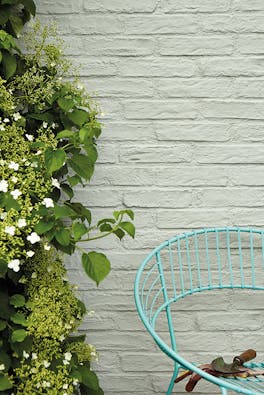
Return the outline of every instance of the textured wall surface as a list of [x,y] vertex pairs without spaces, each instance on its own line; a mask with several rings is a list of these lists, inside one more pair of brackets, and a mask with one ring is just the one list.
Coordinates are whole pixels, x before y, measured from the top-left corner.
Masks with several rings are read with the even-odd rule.
[[[54,18],[58,21],[59,31],[67,44],[67,53],[75,63],[82,63],[81,74],[82,83],[97,97],[103,112],[104,131],[99,144],[99,162],[91,185],[78,193],[79,199],[90,207],[98,218],[110,214],[115,208],[132,207],[136,216],[137,235],[135,241],[127,240],[106,239],[92,246],[106,252],[111,259],[113,270],[97,291],[84,276],[77,256],[70,263],[72,278],[79,285],[82,296],[88,307],[96,311],[95,318],[87,317],[81,329],[87,332],[89,342],[94,343],[100,352],[100,362],[95,368],[99,373],[106,395],[164,395],[172,364],[159,351],[143,328],[135,312],[133,297],[133,281],[140,262],[153,247],[182,230],[211,226],[238,225],[264,227],[264,143],[264,0],[38,0],[38,13],[43,22]],[[264,351],[263,330],[263,302],[258,295],[252,304],[245,295],[241,299],[227,293],[222,299],[213,295],[201,297],[198,303],[192,300],[183,306],[177,326],[183,352],[202,361],[205,349],[214,357],[216,350],[228,355],[241,349],[255,346],[260,353]],[[198,392],[202,394],[218,392],[209,386],[199,386]],[[183,394],[183,385],[175,386],[175,393]],[[247,316],[247,308],[254,305],[253,316]]]

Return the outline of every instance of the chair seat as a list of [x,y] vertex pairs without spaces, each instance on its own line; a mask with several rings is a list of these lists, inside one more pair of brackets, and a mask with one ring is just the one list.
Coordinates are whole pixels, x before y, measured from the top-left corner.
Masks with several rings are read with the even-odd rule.
[[[253,395],[259,395],[264,394],[264,375],[259,375],[259,376],[244,378],[236,377],[232,377],[232,376],[228,378],[222,377],[218,377],[225,382],[227,382],[237,387],[237,392],[240,392],[240,390],[245,389],[250,390],[252,394]],[[244,365],[246,366],[253,369],[259,369],[263,370],[264,368],[264,363],[248,363]],[[185,370],[184,367],[183,370]]]

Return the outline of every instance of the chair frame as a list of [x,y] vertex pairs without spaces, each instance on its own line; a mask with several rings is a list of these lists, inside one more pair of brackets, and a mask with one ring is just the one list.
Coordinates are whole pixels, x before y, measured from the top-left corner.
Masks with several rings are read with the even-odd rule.
[[[241,289],[264,290],[264,286],[256,285],[255,280],[254,245],[254,234],[260,235],[262,242],[262,264],[264,268],[264,230],[234,227],[227,227],[223,228],[207,228],[182,234],[164,242],[151,252],[142,263],[137,272],[134,287],[134,294],[137,311],[145,327],[161,350],[171,358],[174,362],[174,370],[167,390],[166,395],[170,395],[174,386],[174,381],[178,375],[180,367],[197,373],[206,380],[220,387],[222,395],[227,395],[229,390],[248,395],[257,395],[264,394],[264,387],[259,388],[258,385],[253,386],[245,384],[235,385],[233,381],[213,376],[205,372],[198,367],[181,356],[177,351],[175,335],[172,321],[171,304],[184,297],[198,292],[217,289]],[[174,298],[169,298],[166,286],[161,255],[161,251],[166,248],[185,239],[187,250],[188,265],[190,270],[190,256],[188,256],[188,240],[193,237],[195,238],[199,235],[204,235],[206,242],[206,252],[208,255],[207,235],[214,231],[217,245],[218,234],[225,232],[227,238],[228,260],[231,278],[230,284],[221,282],[221,274],[219,270],[220,279],[218,284],[210,284],[207,286],[192,287],[177,295],[175,291]],[[237,232],[239,254],[242,255],[241,241],[240,237],[243,232],[249,233],[252,273],[251,284],[245,283],[242,275],[240,284],[232,282],[232,265],[230,259],[230,232]],[[148,316],[144,298],[146,282],[149,277],[149,270],[144,278],[144,270],[146,273],[146,267],[152,259],[156,259],[155,264],[158,270],[161,287],[160,291],[163,295],[164,302],[157,310],[151,320]],[[167,318],[171,342],[171,346],[167,345],[156,332],[155,327],[156,320],[161,311],[166,311]],[[172,260],[170,256],[170,264],[173,271]],[[248,366],[260,366],[257,364],[248,364]],[[218,246],[216,246],[216,252],[219,256]],[[241,256],[240,258],[240,271],[241,269]],[[210,282],[210,270],[209,272],[209,284]],[[146,299],[150,296],[148,293]],[[141,286],[142,280],[144,285]],[[263,370],[263,364],[261,366]]]

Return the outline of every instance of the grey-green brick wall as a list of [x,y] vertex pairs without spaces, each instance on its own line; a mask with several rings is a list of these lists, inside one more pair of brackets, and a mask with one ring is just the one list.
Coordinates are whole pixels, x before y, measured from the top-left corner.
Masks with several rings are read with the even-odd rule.
[[[95,218],[109,216],[115,208],[130,207],[135,211],[137,232],[136,239],[119,242],[112,237],[84,247],[100,250],[106,253],[112,262],[112,272],[97,290],[83,274],[78,255],[68,260],[72,282],[79,285],[80,294],[89,309],[97,311],[95,317],[87,316],[81,328],[87,335],[89,342],[95,344],[100,354],[100,362],[93,367],[98,373],[106,395],[161,395],[165,393],[172,364],[156,347],[138,319],[133,301],[133,282],[138,265],[153,247],[181,231],[209,226],[238,225],[264,227],[264,0],[37,0],[38,15],[44,23],[56,18],[60,35],[68,45],[66,51],[75,64],[80,64],[81,81],[98,101],[103,113],[104,132],[98,145],[99,158],[92,184],[78,191],[78,199],[93,210]],[[263,299],[260,294],[251,304],[246,294],[239,299],[232,294],[227,294],[222,300],[212,294],[200,297],[198,304],[191,298],[181,309],[177,327],[180,345],[185,356],[203,362],[221,353],[228,357],[244,348],[255,346],[260,355],[264,352],[263,331]],[[214,386],[198,385],[198,394],[219,393]],[[175,394],[184,394],[183,385],[176,385]]]

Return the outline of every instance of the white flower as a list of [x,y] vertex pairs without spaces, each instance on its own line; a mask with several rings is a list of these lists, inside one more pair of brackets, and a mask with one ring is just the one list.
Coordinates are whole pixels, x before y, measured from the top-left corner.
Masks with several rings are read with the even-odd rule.
[[36,168],[38,167],[38,163],[35,161],[31,163],[31,167]]
[[27,240],[30,241],[31,244],[34,244],[40,241],[40,237],[39,236],[36,232],[32,232],[28,237],[27,235]]
[[11,161],[8,167],[11,169],[15,170],[16,172],[19,168],[19,164],[13,161]]
[[6,162],[5,160],[1,159],[0,160],[0,166],[4,166]]
[[5,369],[5,365],[4,364],[0,364],[0,371],[3,371]]
[[56,188],[60,189],[60,184],[58,180],[54,178],[52,178],[52,186],[56,187]]
[[32,355],[32,359],[35,360],[38,358],[37,353],[34,353],[33,351]]
[[71,329],[73,327],[71,325],[67,324],[65,324],[65,329]]
[[54,203],[52,199],[50,198],[44,198],[42,202],[42,204],[46,206],[46,208],[53,207],[54,207]]
[[25,134],[26,137],[29,141],[33,141],[34,140],[34,136],[29,134]]
[[73,385],[76,386],[77,386],[79,382],[77,381],[79,380],[75,379],[73,381]]
[[26,359],[30,358],[29,357],[29,353],[27,353],[24,349],[23,351],[23,357]]
[[47,368],[51,365],[50,364],[47,360],[44,360],[43,363],[44,367]]
[[5,129],[4,125],[0,125],[0,131],[4,131]]
[[16,189],[15,190],[10,192],[10,193],[13,197],[16,201],[21,194],[22,196],[22,192],[20,190]]
[[4,233],[10,234],[8,235],[14,236],[15,232],[15,228],[16,230],[15,226],[6,226],[4,231],[6,232]]
[[10,122],[9,118],[4,118],[3,121],[5,123],[9,123]]
[[39,155],[43,152],[40,150],[39,150],[35,153],[35,155]]
[[56,127],[56,123],[54,121],[51,126],[53,129]]
[[61,342],[65,340],[65,336],[63,335],[61,335],[59,339]]
[[31,276],[32,280],[33,279],[37,278],[37,273],[35,272],[33,272]]
[[34,256],[35,252],[31,250],[30,250],[26,252],[26,254],[29,258],[30,257]]
[[71,360],[72,356],[73,355],[69,352],[67,352],[64,354],[64,358],[63,363],[64,365],[68,365],[70,360]]
[[0,192],[7,192],[8,188],[8,182],[6,180],[2,179],[0,182]]
[[52,247],[47,244],[44,244],[44,250],[49,251],[51,248]]
[[21,228],[26,226],[27,224],[25,219],[24,218],[20,218],[17,223],[18,227]]
[[7,212],[4,212],[0,214],[0,219],[3,220],[6,218],[7,214]]
[[16,176],[12,176],[11,178],[12,182],[16,183],[18,180],[18,178]]
[[51,67],[55,67],[56,65],[56,63],[55,62],[51,62],[50,65]]
[[21,117],[21,116],[19,112],[15,113],[13,115],[14,120],[17,121],[22,118]]
[[72,359],[72,356],[71,352],[66,352],[64,355],[65,359],[69,361]]
[[63,384],[62,388],[64,389],[68,389],[68,384],[66,383],[64,384]]
[[48,123],[47,122],[43,122],[43,128],[47,129],[46,128],[48,127]]
[[19,259],[15,259],[11,260],[8,264],[8,268],[13,270],[14,272],[18,272],[20,269],[20,263]]

